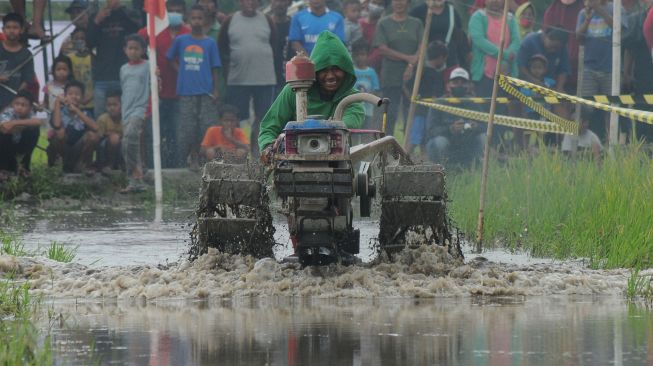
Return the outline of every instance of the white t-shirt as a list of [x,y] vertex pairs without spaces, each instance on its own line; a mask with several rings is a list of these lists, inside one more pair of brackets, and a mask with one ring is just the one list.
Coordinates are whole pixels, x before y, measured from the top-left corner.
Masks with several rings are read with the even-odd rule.
[[577,137],[569,135],[565,135],[563,139],[561,147],[563,151],[572,151],[572,143],[574,139],[578,139],[578,148],[586,148],[590,149],[593,144],[598,144],[601,150],[603,150],[603,147],[598,137],[595,133],[588,129],[582,134]]

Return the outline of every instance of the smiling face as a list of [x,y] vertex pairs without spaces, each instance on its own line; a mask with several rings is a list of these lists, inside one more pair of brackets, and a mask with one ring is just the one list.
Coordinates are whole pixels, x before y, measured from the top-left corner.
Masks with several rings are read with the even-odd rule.
[[321,93],[322,93],[328,96],[333,96],[337,91],[344,81],[346,74],[344,71],[336,66],[331,66],[317,72],[317,79],[318,83]]

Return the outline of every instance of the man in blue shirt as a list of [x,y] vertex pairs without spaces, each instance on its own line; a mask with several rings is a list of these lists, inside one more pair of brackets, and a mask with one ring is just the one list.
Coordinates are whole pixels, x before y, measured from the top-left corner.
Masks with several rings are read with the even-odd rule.
[[529,64],[532,57],[536,55],[543,55],[548,62],[545,76],[555,81],[557,90],[564,92],[566,79],[571,73],[571,68],[566,43],[568,39],[568,35],[564,30],[556,28],[548,28],[546,31],[533,33],[526,36],[522,41],[518,56],[518,63],[520,74],[525,80],[539,84],[540,80],[529,72]]
[[177,143],[179,150],[178,158],[182,164],[188,161],[190,170],[199,169],[199,153],[200,143],[206,130],[214,124],[217,113],[216,106],[219,96],[218,68],[222,67],[216,40],[206,36],[203,30],[204,9],[200,5],[196,5],[191,9],[190,16],[191,33],[178,36],[168,51],[166,57],[173,62],[173,66],[178,70],[177,93],[179,97],[180,119],[177,134]]
[[303,10],[295,14],[292,18],[288,37],[291,47],[294,52],[304,52],[309,56],[320,33],[325,30],[329,30],[338,36],[345,43],[344,26],[344,19],[339,13],[329,10],[326,6],[326,0],[309,0],[309,8]]

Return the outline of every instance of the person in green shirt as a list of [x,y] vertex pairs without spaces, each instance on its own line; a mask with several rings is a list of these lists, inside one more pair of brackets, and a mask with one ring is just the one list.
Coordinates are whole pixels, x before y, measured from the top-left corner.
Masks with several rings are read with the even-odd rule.
[[[342,41],[330,31],[323,31],[319,36],[310,58],[315,65],[316,75],[316,80],[308,91],[308,115],[320,115],[326,118],[332,117],[338,103],[345,97],[358,92],[354,87],[356,80],[352,58]],[[287,122],[295,120],[296,116],[295,95],[290,86],[286,84],[262,120],[258,140],[259,149],[263,160],[270,155],[272,145],[282,131]],[[365,111],[361,101],[350,105],[344,113],[343,121],[348,128],[360,128],[365,118]]]
[[377,47],[382,57],[381,80],[383,97],[389,97],[392,102],[389,107],[386,134],[393,135],[396,121],[400,112],[399,107],[404,96],[402,86],[404,82],[403,76],[407,68],[412,70],[417,65],[419,44],[423,34],[423,25],[420,19],[407,15],[411,0],[392,0],[392,14],[380,20],[377,25],[373,43],[373,47]]

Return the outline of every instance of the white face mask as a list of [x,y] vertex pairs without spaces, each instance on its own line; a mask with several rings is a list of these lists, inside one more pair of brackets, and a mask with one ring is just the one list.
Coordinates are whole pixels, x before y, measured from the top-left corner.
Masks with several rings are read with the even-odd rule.
[[371,3],[369,3],[368,6],[368,11],[371,17],[380,17],[383,13],[385,9],[383,6],[381,6]]

